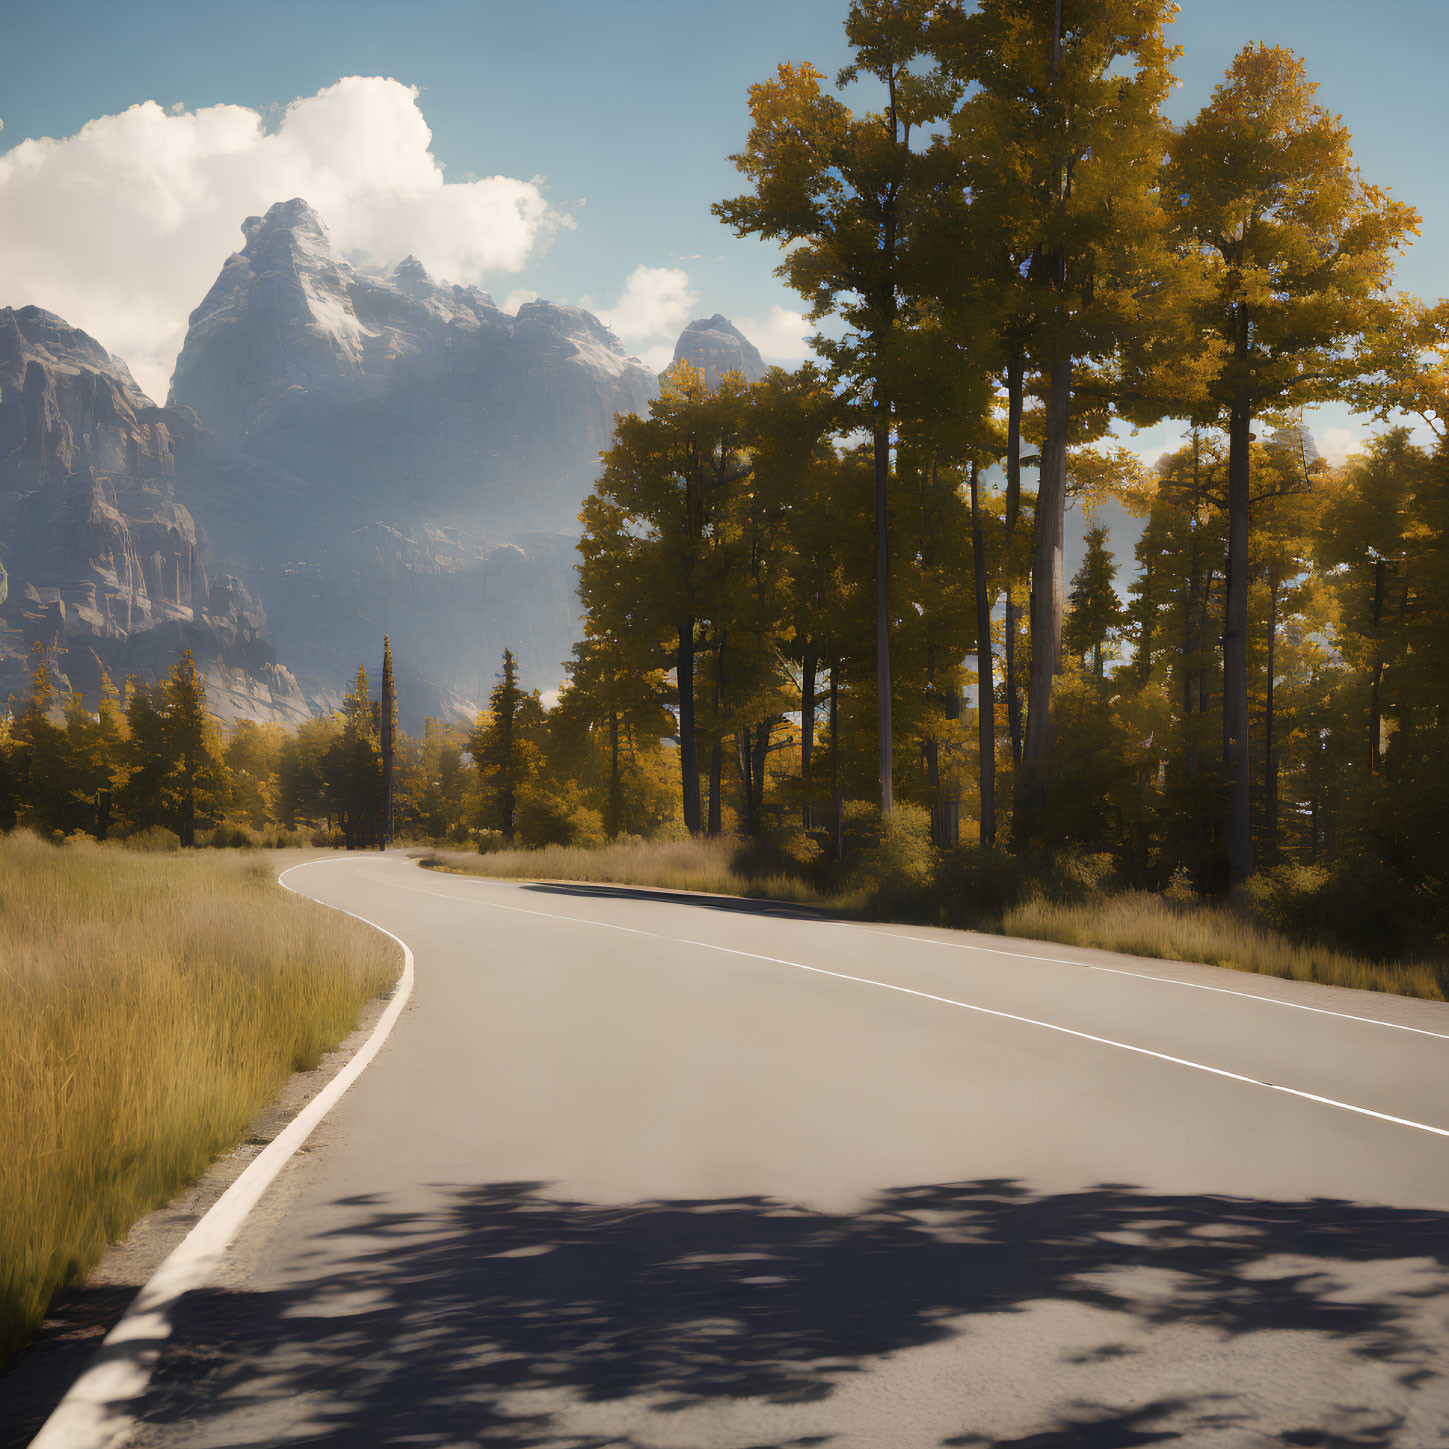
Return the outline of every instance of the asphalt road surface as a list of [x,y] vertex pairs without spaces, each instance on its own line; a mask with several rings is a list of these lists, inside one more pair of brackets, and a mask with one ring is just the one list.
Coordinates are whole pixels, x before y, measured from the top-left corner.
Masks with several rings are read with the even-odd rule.
[[131,1443],[166,1448],[290,1444],[690,1449],[1127,1446],[1449,1446],[1449,1007],[957,933],[842,924],[784,907],[605,887],[490,882],[425,872],[399,857],[368,856],[305,866],[287,884],[385,926],[415,951],[416,992],[382,1051],[255,1208],[212,1285],[185,1298]]

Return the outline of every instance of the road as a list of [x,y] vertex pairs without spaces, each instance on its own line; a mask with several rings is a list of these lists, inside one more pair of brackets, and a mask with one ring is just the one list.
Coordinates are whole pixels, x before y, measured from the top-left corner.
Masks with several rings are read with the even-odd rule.
[[185,1297],[131,1443],[162,1449],[301,1443],[717,1449],[1122,1446],[1449,1446],[1449,1007],[940,931],[844,924],[785,907],[615,888],[485,881],[430,873],[390,855],[332,860],[292,872],[288,885],[385,926],[414,950],[417,987],[384,1048],[254,1209],[211,1284]]

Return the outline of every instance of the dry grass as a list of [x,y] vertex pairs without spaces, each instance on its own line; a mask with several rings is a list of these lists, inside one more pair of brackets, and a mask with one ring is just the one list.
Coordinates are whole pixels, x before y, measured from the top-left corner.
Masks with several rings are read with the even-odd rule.
[[[1078,904],[1061,904],[1039,896],[1007,910],[999,920],[981,920],[980,927],[1007,935],[1155,958],[1195,962],[1292,979],[1444,1000],[1443,972],[1426,963],[1379,962],[1322,946],[1299,943],[1228,907],[1175,902],[1153,893],[1129,891]],[[805,881],[787,876],[748,877],[731,866],[737,845],[722,838],[665,842],[629,842],[602,848],[552,847],[491,853],[436,852],[423,862],[440,869],[492,877],[572,880],[641,885],[811,903],[853,915],[880,915],[863,892],[824,894]]]
[[754,896],[796,902],[819,903],[823,898],[806,882],[787,875],[746,876],[731,865],[738,844],[725,838],[667,841],[627,841],[601,847],[546,846],[538,849],[497,851],[486,853],[436,851],[425,857],[422,863],[437,869],[496,878],[543,879],[648,886],[695,892]]
[[1088,903],[1066,905],[1034,899],[1005,913],[1003,933],[1083,947],[1094,947],[1145,957],[1204,963],[1257,974],[1443,1000],[1436,970],[1425,963],[1379,962],[1319,945],[1302,944],[1254,922],[1251,918],[1226,907],[1193,904],[1180,905],[1148,892],[1127,892]]
[[230,852],[147,854],[93,845],[53,846],[19,833],[0,840],[0,1363],[30,1336],[55,1290],[88,1270],[131,1223],[198,1177],[217,1154],[230,1147],[293,1070],[309,1068],[351,1029],[364,1002],[390,988],[401,966],[396,946],[360,923],[281,890],[266,860]]

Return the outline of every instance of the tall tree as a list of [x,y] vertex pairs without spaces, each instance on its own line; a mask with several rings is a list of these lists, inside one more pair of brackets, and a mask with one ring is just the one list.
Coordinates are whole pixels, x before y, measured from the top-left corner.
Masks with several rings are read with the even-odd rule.
[[822,91],[823,74],[810,65],[781,65],[773,79],[750,88],[751,129],[744,150],[730,159],[753,184],[752,192],[716,204],[713,211],[742,235],[755,234],[778,241],[788,251],[777,271],[809,301],[812,320],[838,314],[846,330],[841,340],[816,339],[835,376],[851,387],[872,440],[875,501],[877,743],[881,808],[889,812],[893,798],[889,501],[894,408],[904,380],[898,353],[903,319],[913,291],[911,250],[912,210],[928,194],[939,147],[919,145],[921,134],[949,108],[952,89],[937,72],[912,71],[926,47],[930,0],[853,0],[845,24],[854,59],[839,75],[840,87],[867,75],[882,87],[888,102],[882,110],[855,115],[843,101]]
[[510,649],[504,649],[501,671],[490,696],[488,711],[479,720],[469,740],[469,751],[491,793],[487,819],[510,842],[517,828],[519,792],[536,771],[539,761],[538,737],[543,723],[543,711],[536,692],[529,694],[518,684],[516,659]]
[[395,738],[397,726],[397,710],[395,685],[389,637],[385,634],[379,710],[379,734],[382,774],[382,813],[379,835],[379,849],[392,845],[393,837],[395,766]]
[[1227,574],[1223,645],[1225,675],[1223,720],[1224,824],[1230,884],[1241,884],[1253,869],[1248,704],[1248,614],[1251,440],[1255,415],[1320,400],[1353,385],[1343,354],[1371,328],[1386,296],[1395,254],[1417,228],[1417,212],[1364,182],[1352,159],[1350,134],[1340,119],[1318,105],[1301,60],[1287,49],[1257,45],[1240,51],[1207,107],[1174,138],[1164,195],[1179,236],[1196,251],[1213,285],[1195,309],[1210,364],[1202,421],[1226,420],[1229,438]]
[[694,834],[701,830],[696,694],[697,654],[716,645],[710,622],[716,613],[723,517],[752,475],[745,431],[745,383],[732,373],[711,390],[702,371],[681,360],[665,377],[661,396],[650,404],[649,417],[620,416],[596,486],[581,511],[580,597],[598,632],[627,633],[672,662],[676,678],[682,807],[686,826]]
[[1107,547],[1107,529],[1099,523],[1088,528],[1085,540],[1086,549],[1082,564],[1073,578],[1070,594],[1071,610],[1064,623],[1064,643],[1068,651],[1079,658],[1088,658],[1094,675],[1101,680],[1104,672],[1104,652],[1109,642],[1115,638],[1124,620],[1124,611],[1115,586],[1117,569],[1114,557]]
[[1008,530],[1016,526],[1020,441],[1017,379],[1024,351],[1037,373],[1043,405],[1038,491],[1034,515],[1030,599],[1031,663],[1016,833],[1026,834],[1040,805],[1041,769],[1052,744],[1051,689],[1061,666],[1064,516],[1077,370],[1084,360],[1108,361],[1142,325],[1143,300],[1161,256],[1156,184],[1167,130],[1159,109],[1173,80],[1169,69],[1178,52],[1165,38],[1175,7],[1171,0],[983,0],[975,9],[943,26],[941,46],[949,70],[971,87],[952,121],[953,139],[987,238],[986,275],[1009,276],[1001,333],[1008,344]]

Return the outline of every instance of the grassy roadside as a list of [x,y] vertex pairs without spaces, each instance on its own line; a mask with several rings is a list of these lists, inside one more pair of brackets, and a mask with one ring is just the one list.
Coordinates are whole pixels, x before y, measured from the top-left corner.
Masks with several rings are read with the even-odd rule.
[[365,925],[281,890],[268,857],[226,852],[147,854],[98,845],[53,846],[22,833],[0,839],[0,1364],[27,1340],[57,1288],[87,1271],[138,1217],[170,1198],[232,1144],[293,1070],[310,1068],[351,1029],[363,1004],[392,986],[401,964],[396,946]]
[[1056,899],[1049,890],[1030,892],[1014,903],[985,908],[917,882],[905,890],[880,876],[833,890],[788,873],[756,874],[741,868],[737,845],[715,839],[661,843],[631,842],[595,849],[560,846],[488,853],[434,851],[422,860],[432,868],[496,878],[537,878],[640,885],[749,896],[816,905],[848,915],[981,930],[1021,938],[1116,951],[1135,956],[1209,964],[1256,974],[1445,1000],[1446,969],[1422,962],[1379,961],[1321,945],[1301,942],[1239,910],[1138,891],[1091,893],[1086,900]]

